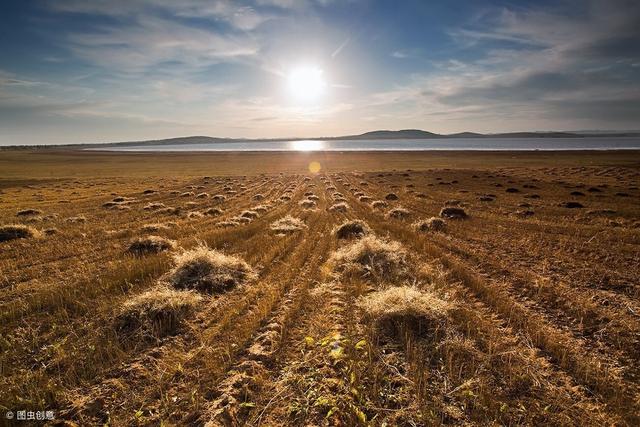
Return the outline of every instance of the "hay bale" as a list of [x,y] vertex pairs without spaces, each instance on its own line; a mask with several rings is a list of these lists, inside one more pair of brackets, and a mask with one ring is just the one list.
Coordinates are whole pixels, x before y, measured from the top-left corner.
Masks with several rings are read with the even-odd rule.
[[366,222],[359,220],[352,220],[350,221],[346,221],[340,225],[333,229],[333,234],[339,239],[360,238],[371,233],[371,230]]
[[20,224],[12,224],[8,225],[0,226],[0,242],[8,241],[18,239],[32,238],[39,237],[40,233],[35,229],[29,226],[24,225]]
[[400,287],[392,287],[384,290],[373,292],[356,300],[356,306],[363,312],[365,319],[370,321],[379,329],[390,334],[399,330],[402,325],[411,327],[421,335],[425,333],[434,334],[445,334],[448,312],[451,308],[450,304],[429,292],[421,291],[414,287],[402,286]]
[[174,241],[155,235],[148,235],[150,236],[141,237],[134,239],[130,242],[127,252],[140,256],[151,253],[157,253],[173,249],[177,246]]
[[145,338],[159,338],[177,334],[185,318],[193,312],[196,305],[201,301],[202,297],[191,291],[177,291],[164,287],[160,287],[136,296],[127,300],[117,314],[115,320],[117,333],[127,336],[138,334]]
[[335,212],[339,212],[346,213],[348,209],[348,205],[344,202],[340,202],[332,205],[329,209],[329,211]]
[[386,241],[371,235],[367,235],[351,244],[339,249],[331,256],[330,261],[334,271],[341,274],[350,274],[354,273],[365,279],[371,279],[377,282],[392,281],[406,279],[411,276],[411,268],[407,260],[408,256],[406,251],[400,243]]
[[445,207],[441,209],[440,213],[440,217],[451,219],[465,219],[469,216],[468,215],[463,208],[457,207]]
[[419,232],[440,231],[444,231],[446,228],[446,222],[442,219],[437,217],[433,217],[428,219],[419,221],[413,224],[414,229]]
[[308,227],[301,219],[297,218],[288,215],[282,218],[281,218],[274,222],[270,225],[270,229],[279,233],[291,233]]
[[169,283],[176,289],[192,289],[207,293],[219,293],[244,284],[258,277],[253,269],[243,260],[236,256],[227,255],[202,245],[174,256],[175,266],[169,274]]
[[386,216],[389,218],[400,219],[400,220],[407,219],[410,215],[410,211],[402,207],[397,207],[392,209],[388,212]]

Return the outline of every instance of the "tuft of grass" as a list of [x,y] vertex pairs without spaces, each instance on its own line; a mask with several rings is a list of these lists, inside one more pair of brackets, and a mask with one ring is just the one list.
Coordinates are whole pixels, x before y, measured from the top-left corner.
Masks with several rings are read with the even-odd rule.
[[136,255],[142,255],[150,253],[157,253],[173,249],[177,246],[174,241],[158,236],[150,235],[143,237],[137,238],[131,241],[127,250],[127,251]]
[[177,334],[185,318],[194,311],[195,306],[203,299],[193,291],[178,291],[164,287],[160,287],[151,290],[127,300],[117,314],[115,320],[117,332],[126,337],[138,334],[145,338],[159,338]]
[[385,197],[386,200],[390,201],[394,200],[398,200],[400,198],[394,193],[388,193]]
[[0,242],[8,241],[17,239],[32,238],[39,237],[40,233],[32,227],[20,224],[12,224],[8,225],[0,226]]
[[202,245],[174,256],[175,266],[169,275],[169,281],[172,286],[178,289],[192,289],[207,293],[219,293],[244,284],[258,277],[250,265],[239,257],[228,255]]
[[382,200],[376,200],[371,203],[371,207],[374,209],[383,209],[388,207],[388,203]]
[[240,216],[244,218],[253,219],[258,218],[259,215],[258,212],[251,210],[246,210],[242,212]]

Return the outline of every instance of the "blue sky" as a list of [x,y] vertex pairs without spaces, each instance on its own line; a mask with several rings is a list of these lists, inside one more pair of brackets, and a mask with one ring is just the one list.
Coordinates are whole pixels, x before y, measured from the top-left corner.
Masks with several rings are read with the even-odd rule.
[[[637,129],[640,122],[640,2],[634,0],[488,1],[268,0],[229,1],[169,0],[27,0],[3,2],[0,17],[0,145],[140,140],[191,135],[238,137],[320,136],[358,133],[375,129],[419,128],[444,133],[464,131],[494,132],[530,130]],[[323,83],[321,94],[303,102],[291,94],[290,74],[300,68],[321,71]]]

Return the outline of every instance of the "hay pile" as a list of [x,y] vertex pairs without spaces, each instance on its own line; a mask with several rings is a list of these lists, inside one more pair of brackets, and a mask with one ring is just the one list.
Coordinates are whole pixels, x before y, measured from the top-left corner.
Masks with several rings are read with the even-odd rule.
[[35,229],[29,226],[18,224],[11,224],[9,225],[0,226],[0,242],[8,241],[16,239],[32,238],[40,236],[40,233]]
[[131,241],[127,250],[128,252],[139,256],[151,253],[157,253],[173,249],[177,246],[174,241],[159,236],[149,235],[149,236],[141,237],[134,239]]
[[343,202],[338,202],[340,203],[336,203],[329,208],[329,211],[346,213],[348,209],[348,207],[347,203]]
[[419,335],[440,333],[444,334],[446,329],[447,315],[450,308],[450,304],[428,292],[421,291],[413,287],[401,286],[374,292],[357,300],[356,305],[363,313],[365,318],[373,323],[376,328],[388,333],[393,333],[405,326],[417,331]]
[[446,229],[446,222],[442,219],[437,217],[433,217],[426,220],[422,220],[417,222],[412,225],[416,230],[421,232],[436,231],[442,231]]
[[256,274],[250,266],[239,257],[227,255],[202,245],[174,256],[175,267],[169,274],[169,283],[176,289],[192,289],[207,293],[219,293],[244,284],[256,278]]
[[288,215],[274,222],[270,225],[270,229],[279,233],[290,233],[307,228],[306,224],[300,219]]
[[410,212],[406,209],[401,207],[397,207],[397,208],[392,209],[387,213],[387,217],[389,218],[400,219],[405,219],[409,217],[410,216]]
[[412,275],[407,253],[400,243],[382,240],[372,235],[367,235],[351,244],[337,250],[331,257],[329,262],[333,267],[334,272],[347,275],[354,274],[366,279],[370,279],[376,282],[386,282],[409,279]]
[[347,221],[333,229],[333,234],[339,239],[360,238],[371,233],[369,226],[364,221],[358,220],[354,220],[350,221]]
[[144,337],[160,338],[171,335],[175,335],[179,330],[185,318],[192,313],[194,308],[203,299],[192,291],[177,291],[164,287],[160,287],[136,296],[126,301],[116,316],[116,330],[125,336],[140,333]]
[[451,219],[464,219],[468,217],[468,216],[464,209],[459,207],[445,207],[441,209],[440,214],[441,217]]

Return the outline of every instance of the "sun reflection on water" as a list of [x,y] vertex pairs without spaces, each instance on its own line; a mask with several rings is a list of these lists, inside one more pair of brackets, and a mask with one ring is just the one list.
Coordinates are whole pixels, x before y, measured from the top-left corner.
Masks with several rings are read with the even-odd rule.
[[318,151],[324,149],[324,142],[319,140],[299,140],[297,141],[291,141],[290,144],[292,150],[299,151]]

